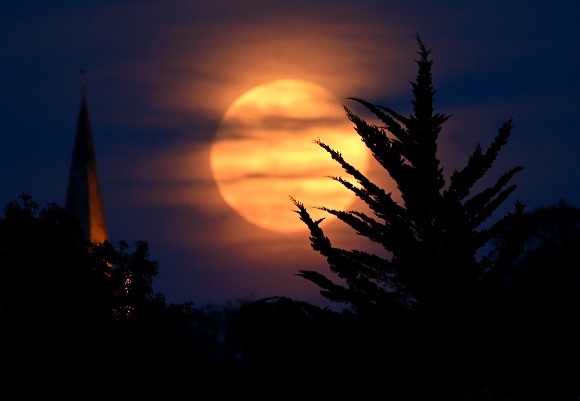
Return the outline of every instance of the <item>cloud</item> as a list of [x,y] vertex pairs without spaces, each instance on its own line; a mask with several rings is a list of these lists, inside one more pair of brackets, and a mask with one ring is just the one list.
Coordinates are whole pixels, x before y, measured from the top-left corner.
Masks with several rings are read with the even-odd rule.
[[[377,17],[372,19],[359,10],[353,10],[350,2],[323,2],[316,6],[304,1],[285,7],[281,1],[270,7],[267,2],[255,1],[235,5],[230,2],[214,2],[210,4],[200,2],[172,1],[168,2],[114,7],[94,18],[106,22],[107,38],[115,37],[119,52],[126,51],[126,57],[108,73],[133,83],[131,91],[138,91],[138,96],[147,96],[152,108],[160,112],[195,113],[200,117],[216,121],[237,97],[252,87],[273,80],[287,78],[301,79],[318,84],[337,94],[342,99],[348,96],[368,97],[388,93],[397,93],[407,89],[408,71],[413,65],[409,49],[414,40],[412,31],[402,30],[394,20],[389,24]],[[171,115],[172,119],[164,122],[177,124],[175,115]]]

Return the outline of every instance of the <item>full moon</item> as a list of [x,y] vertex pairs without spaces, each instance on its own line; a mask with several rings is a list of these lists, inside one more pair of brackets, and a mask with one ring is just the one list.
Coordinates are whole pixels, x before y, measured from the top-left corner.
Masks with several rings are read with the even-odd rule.
[[[327,176],[346,176],[343,169],[326,151],[312,142],[318,139],[342,154],[345,160],[364,173],[368,167],[368,150],[354,130],[339,101],[333,93],[316,84],[299,80],[286,79],[266,83],[255,87],[244,93],[232,103],[223,116],[211,149],[211,170],[221,195],[228,205],[248,221],[264,229],[282,232],[306,230],[306,226],[293,211],[290,195],[308,207],[317,206],[343,210],[354,201],[354,194]],[[335,217],[312,207],[309,212],[314,219],[326,217],[325,223]]]

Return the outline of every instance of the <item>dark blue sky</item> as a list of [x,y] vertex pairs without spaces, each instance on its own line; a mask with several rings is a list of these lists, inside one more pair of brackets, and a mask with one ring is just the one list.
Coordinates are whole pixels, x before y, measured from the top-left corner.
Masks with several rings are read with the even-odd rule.
[[[223,1],[209,2],[176,0],[160,1],[23,1],[3,3],[0,20],[0,201],[3,205],[25,191],[41,204],[51,200],[63,204],[80,100],[80,68],[88,70],[88,100],[107,220],[112,241],[146,239],[162,269],[155,288],[165,293],[170,301],[218,302],[238,298],[286,295],[299,299],[318,300],[315,286],[293,275],[304,267],[326,270],[325,261],[310,249],[306,232],[291,234],[274,233],[252,226],[226,206],[213,183],[209,163],[209,147],[223,113],[236,98],[255,85],[281,78],[304,79],[326,87],[351,106],[345,97],[356,96],[410,113],[410,82],[415,76],[416,31],[433,51],[437,111],[453,115],[442,131],[439,151],[447,175],[464,164],[477,142],[487,147],[503,121],[513,116],[515,129],[487,183],[508,168],[521,163],[527,168],[514,179],[519,188],[507,204],[519,199],[531,208],[564,200],[580,207],[580,180],[578,110],[580,56],[578,51],[580,7],[578,1],[432,1]],[[336,222],[328,225],[328,235],[348,247],[363,246]],[[376,165],[368,174],[378,182],[387,182]]]

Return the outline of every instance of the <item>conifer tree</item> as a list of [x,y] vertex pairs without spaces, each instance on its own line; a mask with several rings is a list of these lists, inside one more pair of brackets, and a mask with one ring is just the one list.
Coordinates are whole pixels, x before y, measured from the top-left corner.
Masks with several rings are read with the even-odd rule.
[[309,227],[311,246],[327,258],[331,271],[343,280],[336,281],[316,271],[302,269],[298,275],[319,285],[322,295],[333,301],[351,304],[359,313],[392,307],[444,310],[451,305],[464,305],[488,286],[501,281],[506,269],[518,252],[517,247],[506,244],[482,258],[476,257],[478,251],[494,237],[508,227],[516,227],[525,207],[516,201],[514,213],[508,213],[492,225],[481,226],[517,187],[509,182],[523,167],[518,165],[504,173],[494,184],[474,194],[474,186],[492,166],[513,128],[511,118],[502,124],[497,135],[486,151],[478,144],[463,169],[453,172],[447,186],[437,154],[437,142],[442,125],[450,116],[434,112],[431,52],[417,35],[419,49],[418,70],[415,82],[411,82],[413,95],[413,114],[406,117],[387,107],[376,105],[359,98],[349,98],[364,106],[382,122],[381,126],[369,124],[345,106],[346,114],[376,160],[395,181],[403,202],[398,204],[389,193],[372,182],[336,151],[320,140],[314,141],[329,153],[356,182],[335,176],[329,177],[340,183],[368,205],[373,215],[359,211],[345,211],[319,207],[348,225],[357,233],[382,246],[392,256],[385,258],[363,251],[342,249],[334,246],[319,225],[322,219],[314,222],[303,204],[291,196],[301,220]]

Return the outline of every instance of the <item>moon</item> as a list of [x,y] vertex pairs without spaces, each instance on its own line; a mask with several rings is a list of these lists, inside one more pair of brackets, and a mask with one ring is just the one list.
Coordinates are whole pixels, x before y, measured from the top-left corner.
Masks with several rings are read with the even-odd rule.
[[[307,206],[324,206],[328,208],[344,210],[354,201],[354,194],[327,176],[342,176],[346,174],[324,149],[312,142],[319,139],[341,153],[345,160],[364,173],[368,167],[368,150],[354,130],[336,96],[324,87],[303,80],[285,79],[262,84],[245,92],[231,104],[223,116],[211,148],[211,170],[220,193],[226,203],[247,221],[264,229],[280,232],[292,232],[306,230],[306,226],[293,211],[289,196],[293,197]],[[332,220],[333,216],[314,208],[310,212],[314,219],[326,217],[325,223]]]

